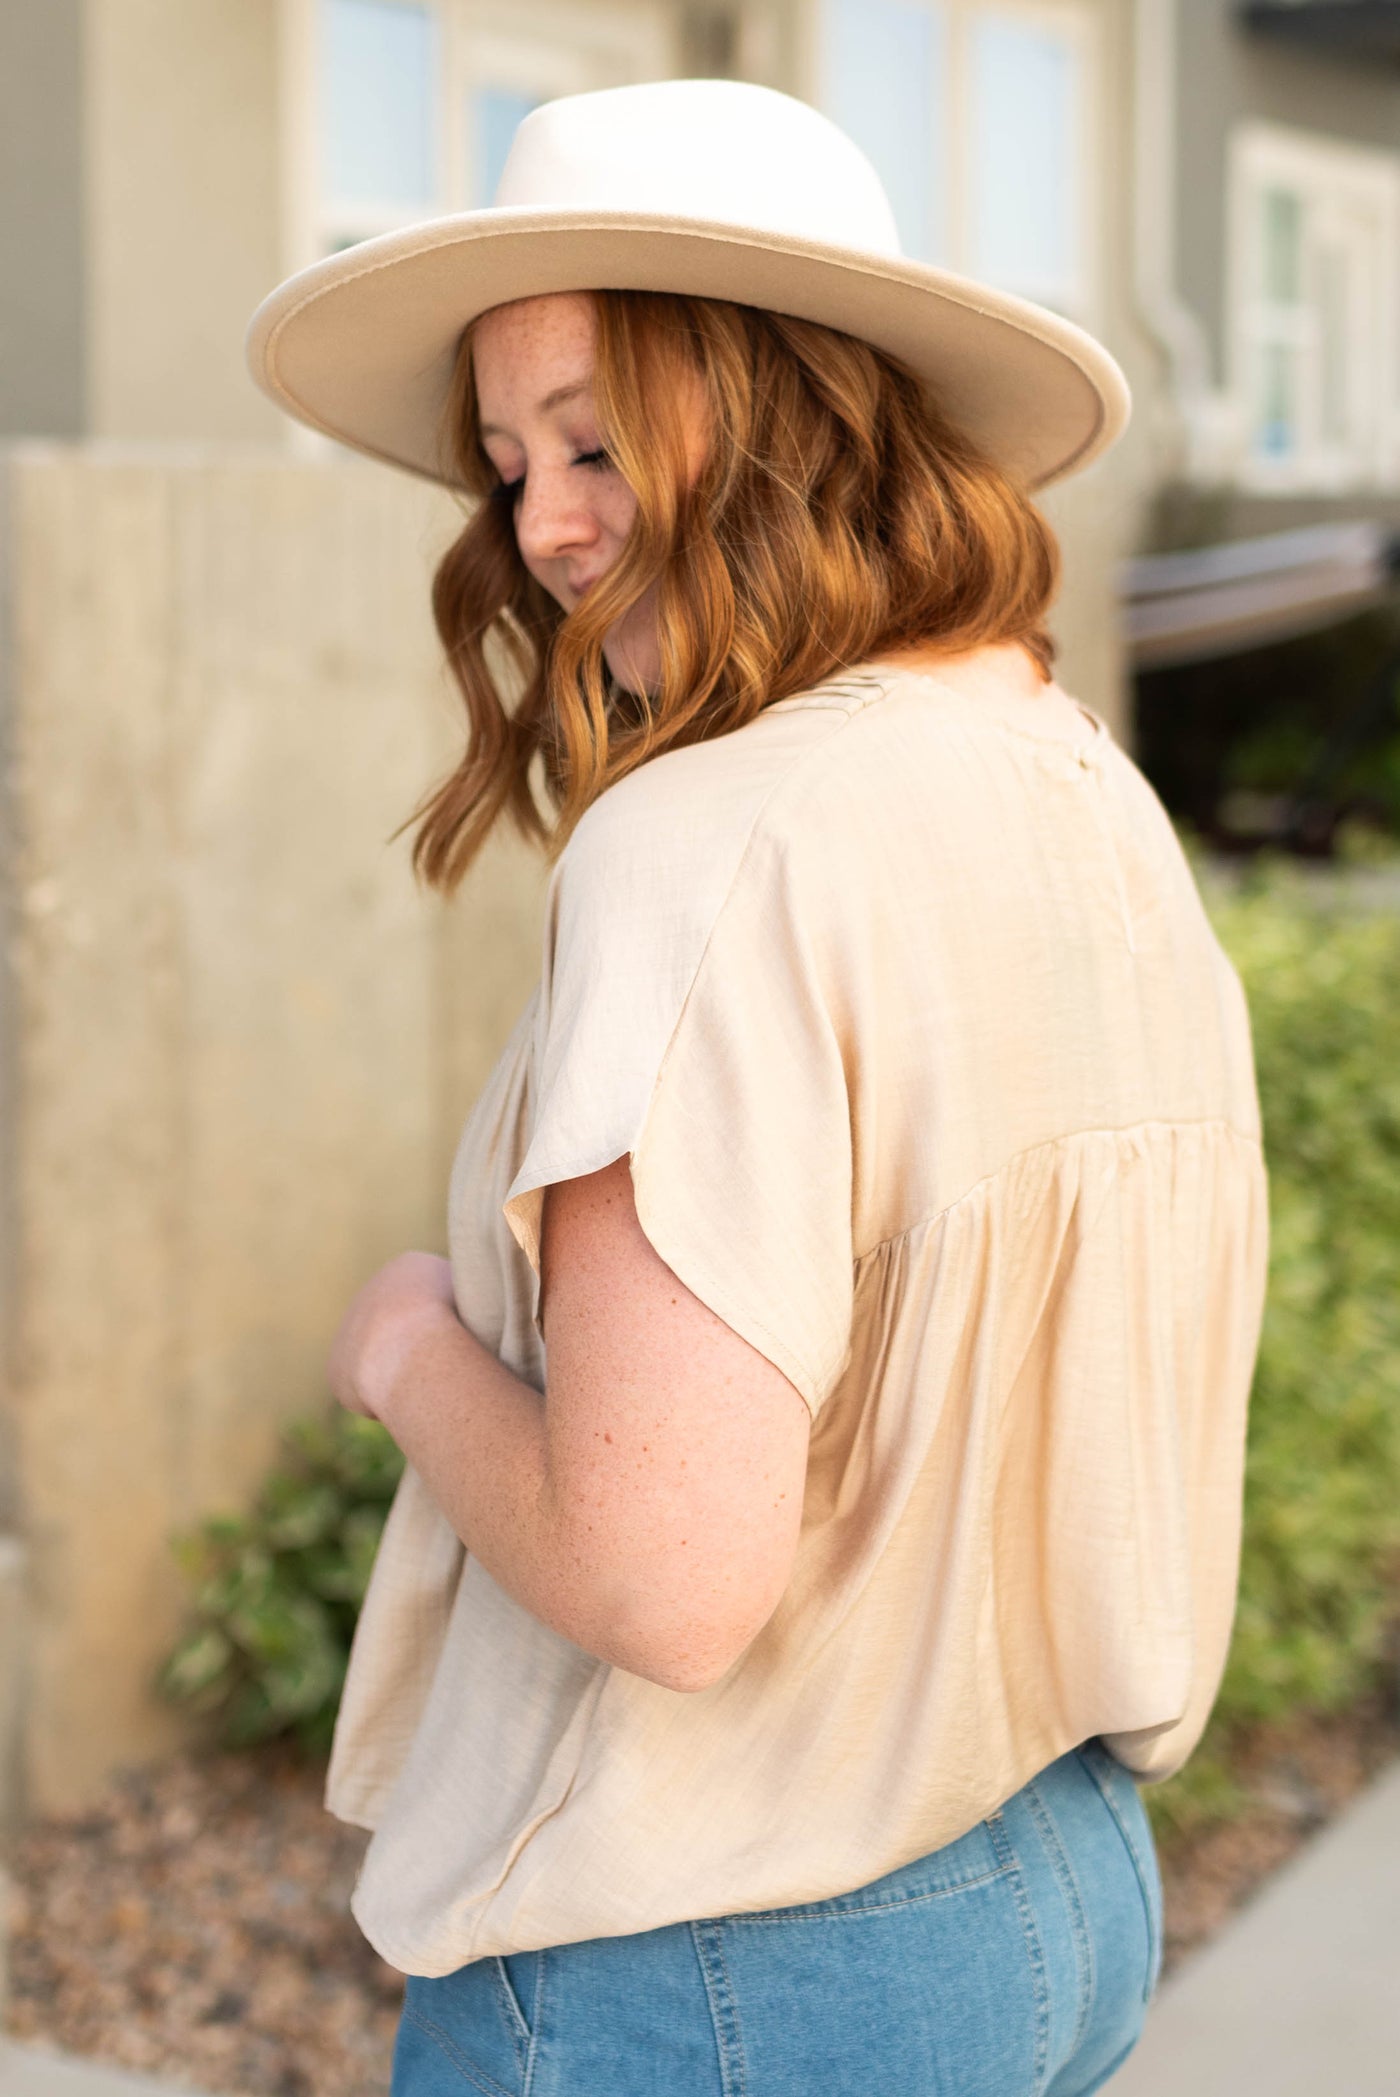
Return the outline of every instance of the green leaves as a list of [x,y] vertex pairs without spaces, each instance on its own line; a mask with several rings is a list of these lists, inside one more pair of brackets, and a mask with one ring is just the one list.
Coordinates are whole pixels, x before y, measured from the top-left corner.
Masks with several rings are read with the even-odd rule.
[[1323,881],[1274,854],[1263,857],[1233,893],[1196,868],[1217,934],[1240,973],[1249,1000],[1270,1183],[1270,1278],[1250,1410],[1240,1591],[1231,1650],[1216,1707],[1199,1749],[1181,1775],[1144,1793],[1157,1826],[1178,1829],[1233,1809],[1226,1771],[1242,1729],[1298,1711],[1335,1712],[1379,1685],[1385,1671],[1388,1630],[1400,1612],[1400,1050],[1400,855],[1367,842],[1356,850],[1394,890],[1368,904],[1360,887],[1348,898],[1333,873]]
[[249,1745],[291,1732],[315,1752],[328,1748],[343,1682],[356,1615],[363,1600],[387,1509],[402,1468],[402,1456],[384,1429],[361,1416],[339,1412],[296,1421],[285,1433],[286,1462],[267,1479],[253,1512],[246,1517],[214,1516],[173,1542],[174,1555],[190,1590],[191,1622],[158,1674],[161,1695],[211,1719],[226,1745]]

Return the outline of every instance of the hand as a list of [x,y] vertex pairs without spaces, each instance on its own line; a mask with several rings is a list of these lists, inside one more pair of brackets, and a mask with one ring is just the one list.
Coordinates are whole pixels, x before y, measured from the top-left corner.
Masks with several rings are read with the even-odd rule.
[[457,1322],[449,1261],[436,1256],[411,1250],[385,1264],[356,1292],[338,1330],[327,1363],[332,1395],[347,1409],[378,1420],[404,1361],[427,1329],[448,1317]]

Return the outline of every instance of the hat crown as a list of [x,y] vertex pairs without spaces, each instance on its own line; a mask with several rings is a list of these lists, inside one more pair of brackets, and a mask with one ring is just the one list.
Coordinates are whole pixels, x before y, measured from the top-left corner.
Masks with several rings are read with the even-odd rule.
[[743,82],[687,79],[625,86],[559,98],[531,111],[515,134],[495,198],[496,208],[643,213],[714,222],[897,258],[901,252],[892,208],[873,165],[845,133],[811,106],[775,90]]

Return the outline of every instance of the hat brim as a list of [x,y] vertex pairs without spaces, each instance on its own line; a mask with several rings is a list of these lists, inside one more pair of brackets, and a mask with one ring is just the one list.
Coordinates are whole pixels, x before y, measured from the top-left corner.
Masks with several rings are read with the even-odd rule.
[[642,213],[578,213],[502,207],[435,219],[366,241],[301,270],[261,302],[248,327],[245,350],[254,380],[281,408],[344,445],[448,485],[458,485],[450,459],[439,450],[442,414],[462,332],[478,315],[497,305],[539,294],[606,288],[676,292],[752,305],[842,330],[898,357],[922,378],[944,414],[996,463],[1033,491],[1080,470],[1109,447],[1128,422],[1131,395],[1118,364],[1094,338],[1057,314],[969,279],[921,264],[732,225]]

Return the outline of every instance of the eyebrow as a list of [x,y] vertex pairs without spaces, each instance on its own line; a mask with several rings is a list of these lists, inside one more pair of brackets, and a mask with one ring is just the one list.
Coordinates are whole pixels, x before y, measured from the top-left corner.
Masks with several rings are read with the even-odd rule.
[[[538,403],[537,412],[545,413],[585,394],[590,390],[589,382],[585,380],[556,388]],[[480,430],[481,436],[507,436],[511,434],[497,426],[483,424]]]

